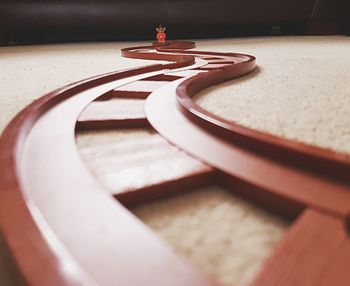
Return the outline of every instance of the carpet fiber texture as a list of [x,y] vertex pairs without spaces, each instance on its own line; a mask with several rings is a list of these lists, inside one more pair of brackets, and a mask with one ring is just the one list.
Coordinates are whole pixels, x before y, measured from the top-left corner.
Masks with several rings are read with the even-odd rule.
[[[349,90],[350,68],[349,37],[336,37],[283,37],[207,40],[199,40],[197,50],[210,51],[248,53],[257,56],[258,69],[252,74],[241,79],[231,81],[204,91],[196,97],[198,104],[214,113],[247,126],[280,136],[335,150],[350,153],[350,94]],[[254,275],[271,252],[288,227],[287,222],[217,187],[213,186],[176,197],[144,205],[132,210],[137,216],[151,227],[173,246],[177,251],[189,257],[193,262],[225,285],[245,285]],[[44,94],[69,83],[106,72],[154,63],[150,61],[123,59],[119,53],[122,47],[142,45],[146,43],[112,43],[70,44],[0,48],[0,132],[12,118],[29,103]],[[120,141],[126,138],[139,138],[148,133],[142,129],[131,131],[88,132],[76,134],[79,148]]]
[[256,129],[289,139],[294,140],[344,153],[350,153],[350,37],[332,36],[334,37],[285,37],[250,39],[222,40],[217,45],[214,41],[198,43],[201,49],[206,50],[226,51],[230,49],[234,51],[251,54],[257,57],[258,69],[254,73],[242,78],[230,81],[208,89],[197,95],[196,100],[201,107],[225,118],[251,128]]

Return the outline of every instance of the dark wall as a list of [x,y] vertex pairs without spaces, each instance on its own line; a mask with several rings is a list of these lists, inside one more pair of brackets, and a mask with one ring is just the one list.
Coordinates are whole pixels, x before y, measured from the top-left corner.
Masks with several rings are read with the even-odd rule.
[[343,15],[343,19],[344,25],[347,35],[350,35],[350,0],[345,0],[344,11],[342,17]]
[[61,41],[135,39],[154,39],[155,26],[161,23],[167,26],[168,35],[172,38],[201,37],[267,34],[271,33],[271,27],[277,27],[281,33],[304,33],[309,31],[305,28],[310,21],[325,19],[331,23],[338,16],[339,2],[348,0],[219,0],[101,0],[68,0],[44,1],[24,0],[0,1],[0,42],[7,43]]
[[311,32],[315,34],[333,34],[337,32],[340,33],[344,33],[345,30],[344,19],[346,9],[345,8],[345,2],[350,0],[315,0],[314,6],[311,15],[311,22],[310,20],[311,28]]

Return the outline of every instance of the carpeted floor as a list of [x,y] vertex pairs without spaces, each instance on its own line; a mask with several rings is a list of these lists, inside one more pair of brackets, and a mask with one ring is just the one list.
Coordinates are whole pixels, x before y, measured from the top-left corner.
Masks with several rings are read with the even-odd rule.
[[234,196],[229,192],[217,186],[212,186],[174,197],[155,202],[133,209],[134,214],[139,217],[175,248],[178,252],[184,255],[223,285],[248,285],[257,273],[265,260],[270,254],[287,229],[288,225],[283,219],[276,217],[244,200]]
[[0,121],[0,132],[4,129],[6,125],[15,114],[27,105],[32,101],[51,91],[76,81],[97,75],[121,69],[125,69],[133,67],[154,64],[154,61],[134,60],[126,59],[121,57],[120,48],[146,43],[124,42],[120,43],[97,43],[65,44],[34,46],[4,47],[0,47],[0,108],[1,112]]
[[[259,68],[255,73],[242,79],[229,82],[202,92],[197,98],[199,104],[209,110],[224,117],[250,127],[259,129],[274,134],[343,152],[350,152],[350,93],[349,89],[350,75],[350,67],[349,38],[338,36],[334,37],[287,37],[203,40],[197,41],[199,50],[250,53],[257,56]],[[226,285],[243,285],[249,281],[280,239],[288,226],[287,222],[268,213],[251,204],[233,196],[218,187],[210,187],[192,193],[143,206],[132,211],[148,224],[180,252],[188,256],[193,262]],[[35,99],[52,90],[78,80],[110,71],[154,63],[149,61],[122,59],[119,52],[122,47],[142,45],[146,43],[123,43],[64,44],[55,45],[0,48],[0,111],[0,132],[18,111]],[[143,131],[121,133],[113,131],[78,134],[78,144],[81,148],[92,145],[121,140],[126,136],[142,136]]]
[[233,80],[207,90],[197,95],[197,103],[204,108],[227,119],[238,122],[243,125],[279,136],[334,150],[340,152],[350,153],[350,37],[334,36],[330,37],[283,37],[233,40],[223,40],[218,43],[214,41],[199,42],[200,47],[204,50],[209,49],[220,51],[231,50],[256,55],[259,68],[255,73],[237,80]]
[[[271,253],[289,226],[289,222],[258,207],[249,202],[237,197],[230,192],[217,186],[211,186],[191,191],[191,192],[179,190],[179,195],[149,203],[132,208],[132,212],[155,231],[179,253],[187,257],[196,265],[223,285],[246,285],[259,270],[265,260]],[[77,144],[81,149],[138,139],[151,134],[143,129],[132,129],[123,131],[81,132],[77,134]],[[103,185],[103,179],[99,182]]]

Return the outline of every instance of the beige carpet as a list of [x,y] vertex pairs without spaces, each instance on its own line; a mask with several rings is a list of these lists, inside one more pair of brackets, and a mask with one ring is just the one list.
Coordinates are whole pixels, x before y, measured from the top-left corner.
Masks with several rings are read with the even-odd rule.
[[100,43],[68,44],[33,46],[11,47],[0,47],[0,108],[1,112],[0,121],[0,132],[4,129],[6,125],[15,114],[35,99],[53,90],[73,82],[93,76],[116,70],[151,64],[155,61],[132,60],[121,57],[120,49],[124,47],[136,45],[144,45],[146,43],[124,42],[121,43]]
[[[235,52],[246,52],[257,56],[259,68],[255,75],[227,83],[204,92],[198,97],[198,103],[209,110],[242,124],[278,135],[344,152],[350,152],[350,118],[349,71],[350,65],[349,38],[341,37],[281,37],[277,38],[258,38],[207,40],[198,41],[198,50]],[[243,285],[251,279],[282,236],[287,227],[288,223],[214,186],[171,199],[146,205],[132,211],[154,229],[178,251],[186,255],[197,265],[226,285]],[[125,43],[71,44],[0,48],[0,111],[0,130],[2,130],[13,116],[28,103],[46,93],[65,84],[91,76],[115,70],[151,63],[147,61],[124,59],[120,57],[120,48],[144,43]],[[126,138],[142,136],[145,131],[83,133],[78,135],[78,145],[82,148],[93,145],[122,140]]]
[[249,53],[256,56],[259,69],[253,74],[237,80],[230,81],[202,92],[197,97],[198,104],[204,108],[227,119],[238,122],[243,125],[276,135],[341,152],[350,153],[350,37],[335,36],[331,37],[284,37],[229,40],[199,42],[200,48],[221,51],[227,51],[231,49],[238,52]]
[[[350,37],[334,36],[332,37],[283,37],[205,40],[197,41],[199,50],[228,52],[233,51],[250,53],[256,56],[259,69],[255,74],[239,80],[235,80],[207,90],[198,96],[198,103],[212,112],[250,127],[255,128],[281,136],[344,152],[350,152],[350,93],[349,89],[350,75]],[[33,100],[50,91],[71,82],[95,75],[115,70],[151,63],[150,61],[123,59],[120,55],[120,48],[132,45],[146,44],[144,42],[136,43],[121,42],[123,43],[74,44],[16,47],[0,47],[0,111],[0,132],[4,128],[10,119],[22,108]]]
[[[205,188],[199,189],[166,199],[142,205],[132,209],[132,212],[159,234],[165,240],[173,246],[175,250],[189,258],[192,262],[223,285],[246,285],[258,271],[265,260],[270,254],[289,226],[288,222],[240,198],[217,186],[212,186]],[[141,129],[132,129],[122,131],[80,132],[77,137],[78,148],[87,148],[138,139],[151,134]],[[91,165],[91,170],[95,169]]]
[[218,281],[223,285],[246,285],[251,281],[284,233],[287,228],[288,224],[280,218],[273,216],[267,212],[247,202],[216,186],[212,186],[176,197],[149,204],[133,209],[134,213],[145,222],[178,251],[186,256],[199,267]]

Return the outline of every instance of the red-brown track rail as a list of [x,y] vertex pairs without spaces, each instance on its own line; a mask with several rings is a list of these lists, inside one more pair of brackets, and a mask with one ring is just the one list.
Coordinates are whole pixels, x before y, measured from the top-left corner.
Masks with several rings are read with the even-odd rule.
[[[230,122],[201,109],[191,98],[204,88],[247,74],[255,69],[255,58],[244,54],[184,51],[195,46],[190,42],[170,42],[165,47],[148,46],[123,49],[122,54],[127,57],[168,61],[173,62],[165,65],[160,64],[103,75],[73,84],[44,96],[23,110],[7,127],[1,138],[0,209],[1,239],[9,254],[9,276],[15,284],[46,285],[215,285],[212,281],[174,252],[105,191],[86,168],[75,146],[74,130],[81,113],[92,102],[100,98],[108,97],[127,84],[148,79],[173,79],[152,92],[145,102],[145,118],[159,134],[189,154],[212,167],[204,167],[181,180],[176,180],[114,195],[125,204],[138,202],[174,189],[180,185],[194,186],[214,181],[237,193],[289,217],[299,216],[252,284],[257,285],[349,285],[350,277],[345,267],[350,261],[350,246],[347,229],[350,208],[349,177],[350,159],[344,155],[275,137]],[[84,128],[132,126],[134,120],[117,118],[112,120],[85,120]],[[145,96],[145,92],[135,91],[132,96]],[[144,120],[139,117],[138,124]]]

